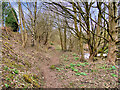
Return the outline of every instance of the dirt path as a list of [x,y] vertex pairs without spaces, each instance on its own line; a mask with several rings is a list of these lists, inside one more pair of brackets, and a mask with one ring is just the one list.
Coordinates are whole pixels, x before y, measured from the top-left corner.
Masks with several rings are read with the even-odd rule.
[[[38,75],[39,77],[41,73],[44,79],[43,82],[44,83],[43,88],[59,88],[63,87],[63,85],[61,81],[59,79],[58,81],[57,75],[58,73],[50,69],[50,66],[53,65],[57,65],[59,64],[59,60],[61,55],[61,52],[59,51],[54,50],[50,50],[46,53],[43,52],[42,54],[39,52],[35,50],[36,51],[32,50],[28,49],[29,50],[25,50],[18,53],[22,56],[26,56],[24,58],[26,58],[26,60],[30,60],[29,61],[32,65],[32,66],[29,70],[29,72],[31,72]],[[41,60],[41,57],[45,59]],[[27,58],[26,54],[27,55],[29,56]]]
[[59,52],[49,52],[51,53],[47,53],[47,56],[51,59],[49,61],[43,62],[41,64],[41,68],[44,78],[45,84],[43,88],[58,88],[62,87],[62,84],[58,79],[56,75],[57,73],[53,71],[49,68],[51,65],[58,65],[59,64],[59,60],[60,54]]

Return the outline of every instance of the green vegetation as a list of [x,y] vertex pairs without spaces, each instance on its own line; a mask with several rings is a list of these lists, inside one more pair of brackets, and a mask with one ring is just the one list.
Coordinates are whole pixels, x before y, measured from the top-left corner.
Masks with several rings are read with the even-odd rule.
[[8,70],[9,69],[6,65],[4,68],[4,70]]
[[14,73],[17,74],[20,72],[18,70],[14,70]]
[[77,56],[77,54],[75,53],[71,54],[74,56]]
[[66,69],[70,68],[70,66],[66,66]]
[[75,72],[78,72],[78,69],[74,69]]
[[75,68],[73,67],[71,67],[71,68],[73,72]]
[[64,61],[68,61],[68,59],[66,58],[64,58]]
[[56,68],[55,65],[51,65],[50,68],[51,69],[55,69]]
[[4,86],[8,88],[10,86],[8,84],[4,84],[6,85]]
[[31,80],[30,75],[24,74],[23,77],[24,78],[26,82],[31,83],[32,83],[32,78]]
[[56,66],[56,70],[61,71],[61,69],[57,67]]
[[79,65],[81,64],[77,64],[77,67],[81,66]]
[[[11,8],[6,18],[5,23],[7,25],[7,27],[11,27],[14,32],[16,32],[18,28],[18,24],[17,24],[16,20],[18,21],[18,19],[17,19],[17,15],[15,11],[13,8],[12,9]],[[14,15],[13,14],[14,13]],[[15,17],[14,16],[15,16]],[[16,18],[16,19],[15,19]]]
[[[116,58],[120,58],[119,49],[119,44],[120,33],[118,32],[118,28],[116,28],[119,23],[118,19],[120,15],[117,15],[118,7],[120,3],[116,2],[66,2],[51,2],[51,0],[48,2],[39,2],[41,3],[35,2],[30,3],[28,2],[16,2],[18,3],[10,2],[6,2],[2,1],[2,24],[1,22],[2,30],[2,40],[0,39],[2,43],[1,53],[2,61],[2,82],[1,84],[2,88],[22,88],[25,90],[28,88],[89,88],[118,88],[119,83],[120,81],[118,69],[119,65],[117,63]],[[16,6],[18,7],[18,11],[15,10]]]
[[51,41],[50,45],[54,45]]
[[85,66],[85,63],[80,63],[81,66]]
[[71,68],[72,67],[76,66],[76,64],[70,63]]
[[110,74],[114,77],[118,77],[116,74],[112,73]]
[[6,78],[6,80],[11,80],[8,78]]
[[74,57],[75,60],[79,60],[79,57]]
[[111,69],[116,70],[116,67],[114,66],[111,67],[113,68]]
[[75,73],[76,77],[77,76],[83,75],[86,76],[87,74],[83,72],[79,73]]

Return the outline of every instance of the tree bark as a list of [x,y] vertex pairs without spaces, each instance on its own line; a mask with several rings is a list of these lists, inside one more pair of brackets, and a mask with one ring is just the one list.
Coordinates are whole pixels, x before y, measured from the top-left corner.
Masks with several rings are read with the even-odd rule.
[[[108,60],[114,64],[115,60],[116,59],[115,50],[116,50],[116,45],[115,45],[115,41],[117,41],[117,32],[116,32],[116,26],[117,26],[117,23],[115,22],[115,18],[113,18],[113,17],[115,17],[117,13],[116,3],[114,4],[114,2],[109,2],[109,15],[111,15],[111,16],[109,16],[109,30],[110,32],[109,33],[112,35],[113,38],[113,40],[111,38],[109,38],[109,45],[108,45],[108,56],[107,56],[107,60]],[[114,5],[115,5],[115,8],[114,8]],[[111,16],[113,16],[112,18]]]
[[25,24],[25,23],[24,19],[25,21],[24,15],[22,9],[21,7],[21,9],[22,21],[23,26],[24,30],[24,42],[22,46],[25,47],[27,42],[27,32]]
[[[81,61],[84,61],[84,54],[83,47],[82,34],[81,21],[81,16],[79,12],[79,19],[80,23],[79,27],[80,31],[78,29],[76,17],[77,19],[77,16],[76,9],[74,5],[74,1],[72,4],[72,5],[74,13],[75,18],[74,19],[75,30],[76,30],[78,38],[80,50],[81,57]],[[79,11],[80,13],[80,9],[79,7]]]
[[19,18],[20,24],[19,24],[21,32],[22,44],[22,48],[25,44],[24,37],[24,33],[22,27],[22,23],[21,18],[22,18],[21,14],[22,16],[21,11],[21,2],[18,2],[18,6],[19,14]]
[[30,46],[34,46],[35,44],[35,28],[36,18],[37,6],[37,2],[35,2],[34,15],[34,20],[33,25],[32,38],[32,45]]
[[[84,51],[83,46],[82,33],[82,29],[80,25],[79,26],[80,31],[79,34],[79,39],[80,43],[79,41],[80,45],[80,49],[81,57],[81,61],[84,61]],[[79,20],[81,20],[81,15],[79,13]]]
[[86,16],[86,20],[87,32],[87,41],[90,54],[90,57],[88,58],[92,59],[93,58],[92,54],[94,53],[92,51],[93,47],[91,45],[91,40],[90,29],[89,18],[90,10],[88,4],[88,2],[85,2],[85,6]]
[[61,45],[61,49],[63,50],[63,43],[62,36],[61,32],[60,27],[58,28],[59,32],[60,41]]
[[67,39],[66,32],[66,24],[64,27],[64,51],[68,50],[67,49],[66,43]]

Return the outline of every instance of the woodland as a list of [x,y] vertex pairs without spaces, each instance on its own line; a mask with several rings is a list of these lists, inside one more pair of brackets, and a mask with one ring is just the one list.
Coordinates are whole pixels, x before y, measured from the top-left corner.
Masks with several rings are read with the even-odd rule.
[[31,2],[24,2],[20,0],[17,2],[12,2],[8,0],[8,2],[3,2],[3,0],[1,4],[2,10],[2,14],[0,42],[1,50],[0,54],[1,64],[1,77],[0,88],[4,90],[9,89],[17,88],[21,89],[38,88],[95,88],[114,88],[118,89],[120,86],[119,68],[120,64],[119,62],[120,58],[120,2],[84,2],[80,0],[76,2],[61,0],[60,2],[56,1],[49,0],[45,2],[41,1]]

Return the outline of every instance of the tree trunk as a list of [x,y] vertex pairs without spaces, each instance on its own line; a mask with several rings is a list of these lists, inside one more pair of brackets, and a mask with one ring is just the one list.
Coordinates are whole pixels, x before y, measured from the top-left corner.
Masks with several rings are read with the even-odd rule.
[[44,45],[47,45],[48,39],[48,35],[49,35],[47,30],[46,35]]
[[26,29],[24,19],[25,21],[24,15],[22,9],[21,7],[21,9],[22,21],[23,26],[24,30],[24,42],[23,47],[25,47],[27,42],[27,30]]
[[70,34],[69,46],[69,51],[72,51],[73,46],[71,33]]
[[22,24],[21,17],[22,19],[21,12],[21,4],[22,3],[18,2],[18,6],[19,14],[19,18],[20,24],[19,24],[21,32],[22,44],[23,47],[25,43],[24,38],[24,33],[22,28]]
[[[93,56],[96,57],[97,55],[97,49],[99,45],[97,44],[99,44],[101,40],[99,42],[99,37],[96,36],[95,40],[96,39],[95,41],[94,54]],[[97,24],[96,33],[98,36],[100,33],[100,26],[99,26],[100,24],[101,26],[101,17],[99,12],[98,15],[98,23],[99,25],[98,26]],[[100,3],[100,7],[101,9],[101,5]]]
[[[109,42],[108,49],[108,53],[107,60],[108,60],[114,64],[116,57],[115,52],[116,48],[115,41],[117,41],[117,36],[116,29],[117,23],[115,22],[115,18],[111,17],[112,16],[114,16],[115,17],[117,13],[115,12],[117,12],[116,3],[114,4],[114,2],[110,2],[109,5],[110,6],[109,11],[109,15],[112,15],[110,16],[109,16],[109,31],[114,40],[112,40],[109,36]],[[114,6],[112,5],[115,5],[115,9]]]
[[[80,32],[78,29],[76,17],[77,19],[77,16],[76,9],[74,5],[74,1],[72,4],[72,5],[74,12],[75,17],[74,20],[75,30],[76,30],[79,41],[80,52],[81,56],[81,61],[84,61],[84,55],[83,48],[82,35],[81,25],[79,25]],[[81,22],[81,16],[79,12],[79,19]],[[80,7],[79,10],[80,12]],[[81,23],[80,22],[80,24],[81,24]]]
[[68,50],[67,49],[66,44],[67,37],[66,36],[66,24],[64,27],[64,51]]
[[88,2],[85,2],[85,6],[86,14],[86,20],[87,32],[87,41],[90,54],[89,58],[93,60],[92,58],[93,58],[92,54],[94,53],[92,51],[93,47],[91,45],[91,40],[90,29],[89,18],[90,10],[88,4]]
[[61,45],[61,49],[63,50],[63,43],[62,36],[60,28],[58,28],[59,32],[60,41]]
[[[120,65],[120,19],[118,19],[118,28],[117,26],[118,34],[118,42],[117,44],[116,42],[118,51],[116,55],[117,59],[116,59],[118,63],[116,64]],[[120,16],[120,2],[119,0],[118,7],[118,16]]]
[[[81,61],[84,61],[84,53],[83,46],[82,33],[82,29],[80,25],[79,26],[80,31],[79,34],[79,39],[80,43],[79,41],[80,45],[80,49],[81,57]],[[79,13],[79,20],[81,20],[81,15]]]
[[34,46],[35,44],[34,45],[35,39],[35,28],[36,18],[37,6],[37,2],[35,2],[35,6],[34,13],[34,20],[33,25],[32,38],[32,45],[30,46]]

